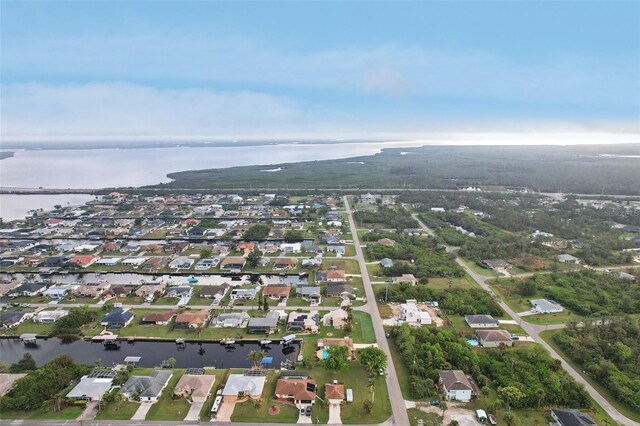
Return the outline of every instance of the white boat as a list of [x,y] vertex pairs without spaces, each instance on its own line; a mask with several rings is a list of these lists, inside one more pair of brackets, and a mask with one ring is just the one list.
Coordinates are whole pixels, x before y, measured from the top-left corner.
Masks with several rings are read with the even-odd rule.
[[266,346],[271,344],[272,342],[272,340],[265,339],[261,339],[259,342],[260,346]]

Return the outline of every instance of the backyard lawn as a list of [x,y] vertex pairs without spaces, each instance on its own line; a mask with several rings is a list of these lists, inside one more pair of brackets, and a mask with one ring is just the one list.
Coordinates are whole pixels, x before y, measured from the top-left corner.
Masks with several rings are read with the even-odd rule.
[[352,333],[351,334],[353,339],[355,343],[375,343],[376,339],[374,330],[371,318],[369,314],[365,312],[359,311],[352,311],[353,319]]
[[180,369],[175,369],[171,378],[167,386],[163,391],[159,400],[154,404],[152,406],[146,416],[146,420],[183,420],[189,410],[190,405],[186,399],[182,398],[173,399],[173,389],[183,374],[184,374],[184,370]]
[[[278,402],[272,400],[274,394],[279,372],[270,370],[267,374],[267,381],[264,387],[260,405],[250,400],[236,405],[230,420],[234,422],[266,423],[296,423],[298,416],[298,410],[295,406]],[[273,415],[269,414],[269,407],[275,406],[279,408],[279,413]]]

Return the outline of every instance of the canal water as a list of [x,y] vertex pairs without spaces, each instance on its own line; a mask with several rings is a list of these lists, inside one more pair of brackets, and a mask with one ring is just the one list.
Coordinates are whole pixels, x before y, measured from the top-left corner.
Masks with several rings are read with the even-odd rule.
[[[108,350],[100,343],[81,340],[70,343],[63,343],[59,338],[37,339],[38,347],[27,347],[18,339],[0,339],[0,361],[9,363],[13,363],[21,359],[25,353],[30,353],[39,367],[58,355],[67,354],[79,363],[92,365],[99,359],[103,366],[112,366],[123,362],[126,356],[141,356],[139,367],[159,367],[161,362],[171,357],[176,358],[176,368],[200,368],[204,367],[223,368],[243,368],[250,367],[253,363],[247,357],[250,351],[261,349],[258,343],[236,344],[234,349],[228,349],[218,343],[187,343],[181,348],[174,342],[137,341],[133,343],[122,341],[119,349]],[[296,360],[300,348],[297,343],[285,348],[276,342],[262,349],[274,360],[266,367],[279,369],[281,361],[287,359]]]

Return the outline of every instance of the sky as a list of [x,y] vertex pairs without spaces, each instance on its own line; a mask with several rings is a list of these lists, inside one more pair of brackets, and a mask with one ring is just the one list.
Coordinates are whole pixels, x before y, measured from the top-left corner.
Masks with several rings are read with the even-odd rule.
[[1,28],[0,131],[4,142],[212,140],[281,138],[318,139],[416,139],[432,134],[602,134],[605,142],[640,135],[640,1],[548,1],[318,2],[26,1],[0,1]]

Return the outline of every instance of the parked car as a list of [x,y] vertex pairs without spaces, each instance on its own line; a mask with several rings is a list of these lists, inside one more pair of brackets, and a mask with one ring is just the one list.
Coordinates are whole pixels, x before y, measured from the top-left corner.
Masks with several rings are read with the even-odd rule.
[[307,405],[306,408],[305,412],[307,417],[310,417],[311,415],[312,409],[312,405]]
[[494,415],[492,414],[488,414],[488,419],[490,424],[493,425],[497,425],[497,421]]
[[519,340],[519,336],[512,335],[511,337],[513,341]]
[[385,372],[384,369],[379,369],[379,374],[380,376],[384,376]]
[[440,400],[432,400],[431,402],[430,400],[430,405],[433,406],[440,406]]
[[301,406],[300,411],[300,415],[304,415],[305,414],[305,410],[306,410],[305,406]]

